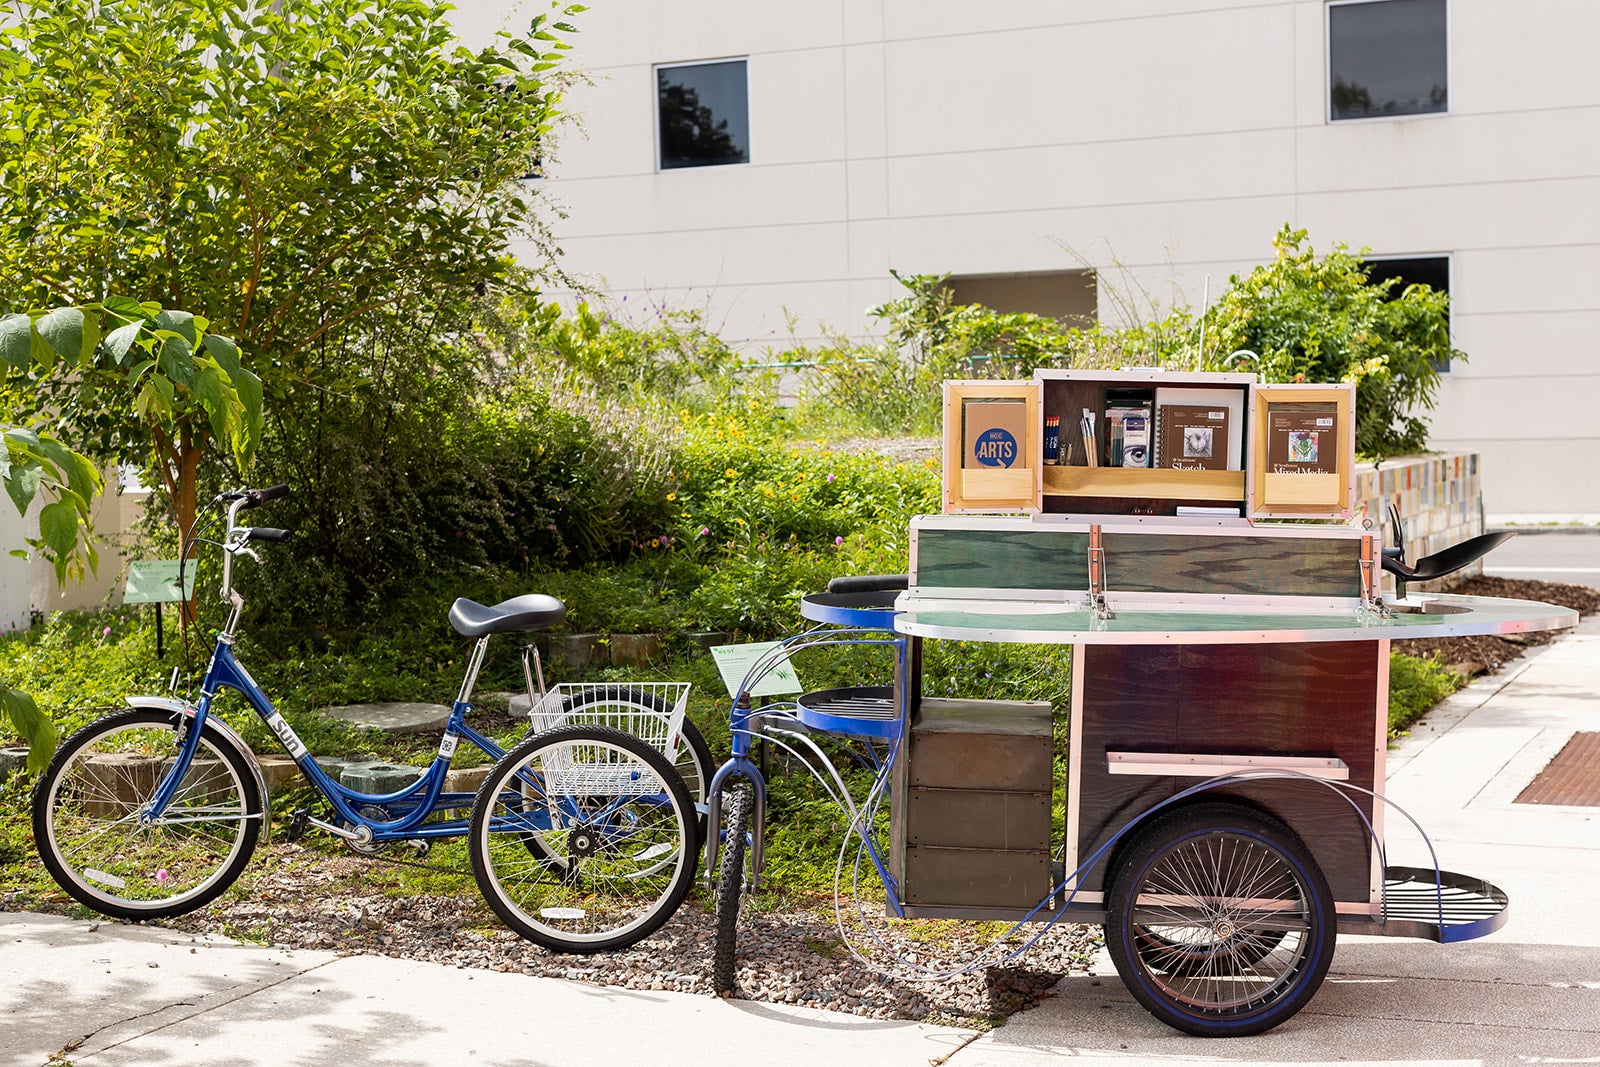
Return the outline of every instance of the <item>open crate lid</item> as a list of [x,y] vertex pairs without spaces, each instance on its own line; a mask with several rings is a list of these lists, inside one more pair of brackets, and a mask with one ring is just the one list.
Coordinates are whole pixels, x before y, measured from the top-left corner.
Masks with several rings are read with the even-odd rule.
[[1286,384],[1255,386],[1250,392],[1248,477],[1246,516],[1251,519],[1352,519],[1354,506],[1355,462],[1355,385]]

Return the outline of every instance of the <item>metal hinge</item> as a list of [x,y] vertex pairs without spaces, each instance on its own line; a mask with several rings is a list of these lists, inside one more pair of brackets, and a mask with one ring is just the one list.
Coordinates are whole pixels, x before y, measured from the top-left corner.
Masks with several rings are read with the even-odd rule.
[[1096,524],[1090,526],[1088,560],[1089,590],[1089,603],[1095,617],[1102,620],[1116,617],[1106,603],[1105,556],[1101,534],[1101,527]]

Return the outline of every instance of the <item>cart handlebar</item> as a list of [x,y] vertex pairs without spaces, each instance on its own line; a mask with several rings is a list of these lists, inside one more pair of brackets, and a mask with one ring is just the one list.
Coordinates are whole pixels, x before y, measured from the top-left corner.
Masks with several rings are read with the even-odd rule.
[[869,575],[838,577],[829,581],[827,588],[828,593],[859,593],[885,591],[902,591],[908,589],[908,574],[896,574],[894,575]]

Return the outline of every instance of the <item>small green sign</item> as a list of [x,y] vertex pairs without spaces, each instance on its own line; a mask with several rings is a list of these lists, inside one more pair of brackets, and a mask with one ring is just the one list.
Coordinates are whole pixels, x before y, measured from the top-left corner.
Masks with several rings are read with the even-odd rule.
[[785,652],[777,652],[771,657],[766,656],[781,646],[782,642],[767,642],[714,646],[710,649],[722,678],[731,696],[737,699],[740,688],[750,668],[760,659],[773,664],[751,691],[752,696],[772,696],[803,692],[804,688]]
[[180,561],[174,560],[130,562],[124,597],[124,604],[145,603],[178,602],[192,599],[196,566],[191,561],[183,570],[184,588],[178,587]]

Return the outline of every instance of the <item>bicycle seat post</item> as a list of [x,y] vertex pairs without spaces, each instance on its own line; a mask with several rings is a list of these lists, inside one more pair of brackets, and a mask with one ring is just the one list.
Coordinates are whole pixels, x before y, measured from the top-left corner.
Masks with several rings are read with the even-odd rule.
[[[547,693],[546,684],[542,671],[542,662],[536,645],[531,640],[524,647],[522,656],[523,670],[531,701],[536,705]],[[537,689],[534,688],[537,681]]]
[[462,705],[469,704],[478,674],[486,655],[487,648],[491,635],[485,634],[477,640],[469,657],[457,702]]

